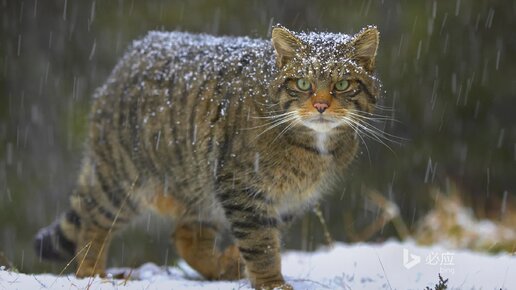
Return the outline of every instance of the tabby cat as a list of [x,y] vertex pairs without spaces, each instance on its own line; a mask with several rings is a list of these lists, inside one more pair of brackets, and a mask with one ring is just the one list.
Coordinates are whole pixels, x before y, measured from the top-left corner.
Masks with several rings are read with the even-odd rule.
[[[280,257],[280,233],[283,226],[319,200],[337,177],[342,174],[357,152],[359,132],[366,115],[372,112],[380,90],[380,82],[374,77],[375,59],[379,38],[376,27],[368,26],[354,36],[330,33],[296,33],[277,25],[272,31],[272,41],[242,37],[216,37],[202,34],[151,32],[141,40],[135,41],[102,87],[97,90],[90,118],[89,136],[77,185],[70,198],[71,208],[50,226],[40,230],[35,241],[36,250],[42,258],[64,260],[75,256],[78,277],[104,274],[107,254],[112,235],[149,208],[170,216],[176,221],[172,239],[180,256],[207,279],[238,279],[246,274],[253,287],[261,289],[291,289],[282,276]],[[233,244],[223,250],[213,246],[217,237],[223,230],[229,230],[234,240]]]

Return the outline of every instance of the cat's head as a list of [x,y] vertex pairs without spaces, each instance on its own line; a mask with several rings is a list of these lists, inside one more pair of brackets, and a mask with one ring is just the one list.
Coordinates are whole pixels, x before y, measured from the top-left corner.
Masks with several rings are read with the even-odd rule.
[[360,114],[372,112],[379,93],[379,81],[374,77],[375,61],[379,40],[379,33],[376,27],[370,26],[363,29],[354,36],[330,33],[296,33],[278,25],[272,31],[272,42],[276,55],[277,77],[273,83],[271,97],[279,110],[275,111],[275,115],[283,114],[284,118],[289,118],[291,121],[320,133],[326,133],[338,128],[355,126]]

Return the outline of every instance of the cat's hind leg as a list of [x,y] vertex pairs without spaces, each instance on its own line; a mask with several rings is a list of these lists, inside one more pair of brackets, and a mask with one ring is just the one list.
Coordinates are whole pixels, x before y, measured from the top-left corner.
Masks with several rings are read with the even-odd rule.
[[[90,175],[95,173],[87,165],[83,167],[79,184],[70,197],[71,207],[50,225],[40,230],[35,238],[34,245],[38,256],[43,259],[73,262],[77,265],[77,276],[82,277],[98,275],[103,276],[105,269],[108,250],[112,235],[129,222],[136,214],[137,210],[129,207],[123,199],[123,192],[117,193],[122,195],[120,204],[114,205],[113,195],[110,202],[105,191],[108,187],[103,188]],[[88,176],[89,181],[85,183],[84,176]]]
[[113,235],[133,220],[139,214],[141,205],[134,193],[137,181],[136,177],[134,182],[128,182],[129,178],[120,178],[111,166],[99,159],[93,167],[87,160],[82,167],[77,189],[70,197],[71,207],[77,214],[80,219],[80,225],[77,234],[75,250],[75,260],[77,267],[76,276],[83,277],[99,275],[104,277],[108,251]]

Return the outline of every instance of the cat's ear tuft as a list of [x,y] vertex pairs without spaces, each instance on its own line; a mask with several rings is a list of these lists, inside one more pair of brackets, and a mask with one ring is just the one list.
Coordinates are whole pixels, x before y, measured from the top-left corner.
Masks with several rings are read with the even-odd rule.
[[357,61],[359,65],[363,67],[366,71],[371,72],[375,69],[375,60],[379,43],[379,32],[375,26],[368,26],[362,30],[354,36],[351,44],[354,49],[353,59]]
[[294,34],[284,27],[280,26],[275,26],[272,31],[272,44],[275,50],[276,54],[276,62],[279,68],[281,68],[297,54],[298,54],[303,50],[304,46],[303,42],[298,38]]

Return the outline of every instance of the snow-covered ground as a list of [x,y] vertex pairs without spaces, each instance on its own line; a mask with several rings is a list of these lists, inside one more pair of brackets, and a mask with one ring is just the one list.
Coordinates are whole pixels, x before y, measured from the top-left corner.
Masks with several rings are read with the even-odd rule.
[[[315,253],[295,252],[287,252],[283,254],[283,272],[287,281],[297,289],[423,289],[427,286],[432,287],[438,282],[438,273],[448,280],[448,289],[516,289],[516,257],[507,254],[493,256],[465,251],[456,251],[439,247],[423,248],[410,243],[387,242],[379,245],[367,244],[347,245],[339,243],[330,248],[322,248]],[[250,289],[249,281],[245,280],[230,282],[214,282],[202,281],[197,274],[184,263],[180,263],[178,267],[164,268],[149,263],[131,272],[132,279],[128,281],[112,279],[77,279],[73,276],[37,275],[21,274],[0,269],[0,289],[150,289]],[[115,272],[121,269],[111,269]]]

